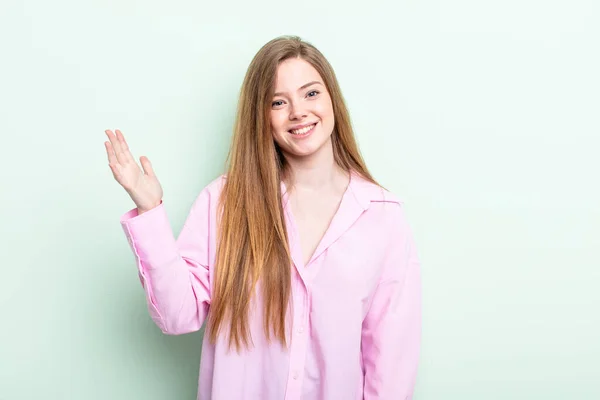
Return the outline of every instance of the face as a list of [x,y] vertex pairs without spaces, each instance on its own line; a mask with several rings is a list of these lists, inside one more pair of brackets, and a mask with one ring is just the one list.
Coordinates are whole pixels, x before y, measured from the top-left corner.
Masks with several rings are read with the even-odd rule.
[[284,61],[278,67],[275,86],[275,94],[272,100],[270,116],[274,139],[286,156],[296,158],[311,156],[320,151],[327,151],[327,148],[331,149],[331,136],[334,126],[334,118],[331,98],[319,73],[307,62],[299,58],[292,58]]

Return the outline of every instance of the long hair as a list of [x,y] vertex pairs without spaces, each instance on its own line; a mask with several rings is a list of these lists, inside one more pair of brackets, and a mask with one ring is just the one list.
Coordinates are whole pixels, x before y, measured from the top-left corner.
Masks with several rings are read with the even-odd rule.
[[281,36],[266,43],[252,59],[241,87],[232,141],[227,160],[227,171],[219,202],[219,214],[216,261],[209,316],[207,327],[210,341],[214,344],[223,326],[229,324],[229,347],[235,346],[237,351],[250,343],[249,314],[252,296],[258,285],[262,291],[264,330],[268,343],[273,335],[283,346],[287,345],[285,328],[286,314],[291,292],[291,258],[282,203],[281,182],[286,170],[286,162],[272,135],[270,113],[278,65],[285,60],[296,56],[310,63],[320,74],[331,97],[335,122],[332,137],[335,162],[346,171],[355,171],[364,178],[376,184],[366,167],[355,140],[349,114],[333,69],[321,52],[312,45],[296,36]]

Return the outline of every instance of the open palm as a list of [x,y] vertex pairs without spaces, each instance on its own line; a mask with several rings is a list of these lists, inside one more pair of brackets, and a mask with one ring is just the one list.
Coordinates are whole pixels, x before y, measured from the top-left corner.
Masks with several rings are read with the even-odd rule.
[[163,195],[163,190],[154,172],[151,164],[147,157],[144,156],[140,157],[141,169],[133,157],[131,153],[124,137],[120,130],[115,130],[116,134],[109,130],[104,131],[110,140],[105,143],[110,168],[116,181],[126,190],[136,205],[139,211],[145,212],[159,205]]

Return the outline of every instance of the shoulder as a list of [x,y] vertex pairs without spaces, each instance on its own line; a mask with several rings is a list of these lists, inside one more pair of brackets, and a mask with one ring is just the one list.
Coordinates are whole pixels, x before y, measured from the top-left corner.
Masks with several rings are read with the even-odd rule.
[[404,204],[404,200],[399,196],[386,189],[381,186],[366,179],[356,173],[352,174],[351,188],[358,202],[366,209],[379,203],[387,203],[396,204],[400,206]]
[[204,192],[213,196],[218,196],[221,192],[225,183],[226,179],[226,175],[222,174],[215,178],[206,185],[201,193]]
[[355,174],[353,175],[352,188],[354,195],[365,211],[365,214],[369,216],[369,220],[378,225],[381,230],[399,233],[408,229],[408,221],[406,211],[406,203],[402,197],[386,189]]
[[206,209],[213,208],[217,203],[223,188],[225,181],[226,177],[227,176],[223,174],[213,179],[207,184],[203,188],[198,195],[197,195],[193,205],[193,210],[198,211],[202,209]]

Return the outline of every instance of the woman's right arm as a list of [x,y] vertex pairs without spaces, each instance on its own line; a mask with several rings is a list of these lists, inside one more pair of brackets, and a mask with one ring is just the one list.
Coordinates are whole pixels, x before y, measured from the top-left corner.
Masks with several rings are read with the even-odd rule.
[[121,217],[121,223],[136,260],[139,276],[145,291],[149,310],[151,317],[164,333],[174,335],[196,331],[200,329],[206,317],[210,301],[210,293],[208,261],[210,197],[207,189],[203,190],[195,202],[177,240],[174,237],[162,200],[163,193],[162,188],[147,157],[140,157],[141,169],[133,158],[122,133],[117,130],[115,134],[106,130],[109,141],[105,143],[110,168],[116,181],[124,188],[137,206]]
[[135,258],[141,283],[144,289],[150,315],[162,332],[171,335],[178,335],[196,331],[200,329],[207,315],[210,302],[209,270],[208,264],[210,197],[206,189],[198,196],[176,241],[163,204],[141,214],[135,208],[121,216],[121,223]]

